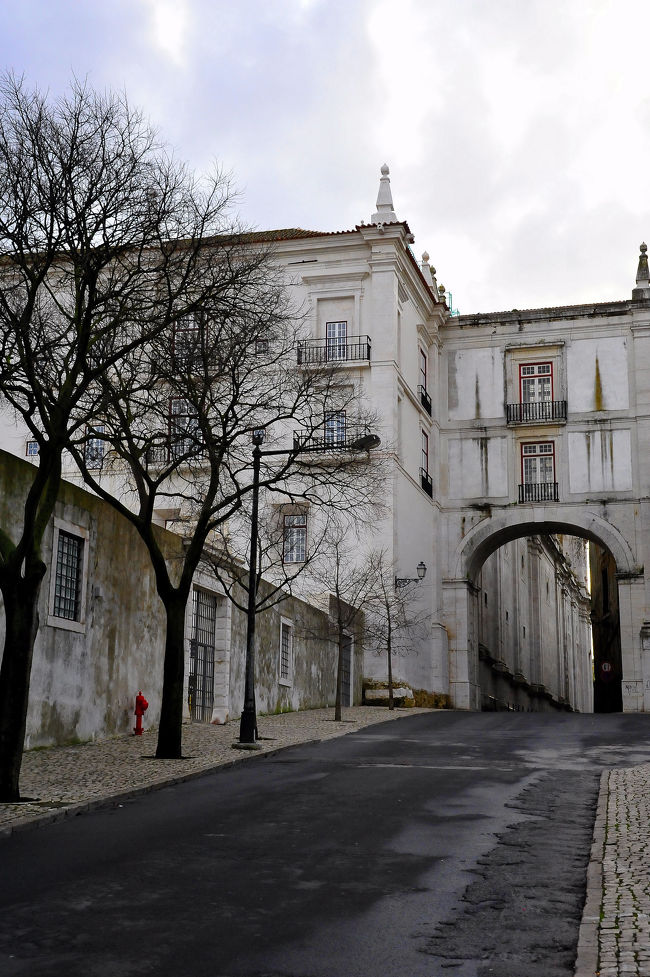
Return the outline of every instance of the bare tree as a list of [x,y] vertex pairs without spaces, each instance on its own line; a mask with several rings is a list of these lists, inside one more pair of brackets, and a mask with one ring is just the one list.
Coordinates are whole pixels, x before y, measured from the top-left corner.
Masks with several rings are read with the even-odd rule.
[[426,630],[427,617],[417,609],[417,580],[408,581],[404,586],[397,586],[395,565],[388,557],[385,551],[374,551],[369,555],[367,564],[368,574],[373,583],[364,618],[364,638],[376,651],[376,655],[386,655],[389,709],[394,710],[393,657],[412,653],[414,643]]
[[375,562],[371,557],[359,560],[360,537],[368,527],[355,527],[344,520],[338,520],[318,554],[318,560],[309,572],[312,585],[323,587],[322,597],[327,601],[330,624],[337,650],[335,709],[335,721],[341,721],[343,680],[345,667],[345,652],[352,631],[365,630],[364,620],[366,611],[370,609],[375,596],[377,583]]
[[106,376],[126,370],[140,349],[156,346],[157,336],[219,292],[223,276],[208,274],[198,260],[206,240],[232,233],[228,184],[218,174],[201,185],[165,152],[148,123],[120,96],[99,94],[76,82],[67,96],[53,102],[12,76],[0,84],[0,396],[3,409],[17,418],[38,446],[38,463],[24,502],[22,525],[15,538],[0,529],[0,584],[5,610],[5,639],[0,679],[0,800],[19,799],[19,779],[34,641],[38,630],[38,599],[46,567],[40,551],[60,485],[63,451],[72,441],[87,438],[87,425],[103,414]]
[[[160,758],[181,757],[185,634],[185,612],[194,574],[209,547],[214,549],[221,527],[228,526],[226,538],[235,539],[232,520],[255,488],[273,492],[286,503],[345,508],[358,498],[360,476],[367,478],[368,452],[347,449],[347,432],[343,444],[330,444],[331,416],[362,419],[356,390],[337,362],[301,367],[297,355],[301,324],[287,302],[285,285],[268,252],[252,235],[236,235],[208,241],[198,266],[222,277],[222,287],[216,296],[204,296],[192,316],[177,319],[152,342],[137,349],[118,371],[106,371],[102,378],[102,403],[90,435],[104,446],[101,470],[87,462],[87,434],[70,447],[88,485],[133,523],[151,554],[158,591],[166,612],[166,639],[162,703],[156,755]],[[182,558],[170,566],[159,544],[155,522],[160,512],[186,540]],[[266,434],[256,474],[253,465],[253,435]]]

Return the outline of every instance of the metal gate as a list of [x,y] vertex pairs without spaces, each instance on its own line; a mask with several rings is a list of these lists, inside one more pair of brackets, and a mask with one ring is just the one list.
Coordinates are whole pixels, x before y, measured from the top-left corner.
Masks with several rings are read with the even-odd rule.
[[342,648],[342,676],[341,705],[348,706],[352,705],[351,690],[352,654],[352,638],[348,635],[343,635]]
[[200,722],[210,722],[212,717],[214,698],[215,631],[217,600],[216,596],[201,590],[193,589],[193,600],[192,636],[190,646],[190,664],[188,690],[188,701],[191,719]]

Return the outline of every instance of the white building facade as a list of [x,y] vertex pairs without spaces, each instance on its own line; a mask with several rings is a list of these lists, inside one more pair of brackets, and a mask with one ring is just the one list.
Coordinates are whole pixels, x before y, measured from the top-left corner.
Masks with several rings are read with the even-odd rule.
[[[568,536],[594,540],[611,552],[617,567],[621,628],[623,709],[650,712],[650,559],[644,552],[649,533],[650,282],[644,250],[632,298],[622,302],[452,317],[426,253],[416,260],[410,228],[394,211],[387,166],[382,168],[377,206],[368,223],[335,234],[290,229],[270,233],[276,261],[284,267],[298,304],[306,309],[305,332],[296,354],[298,366],[336,360],[378,417],[378,432],[390,473],[380,493],[388,509],[370,545],[384,549],[400,577],[415,578],[417,564],[426,563],[426,577],[413,587],[418,613],[427,619],[426,631],[397,665],[398,677],[415,689],[446,694],[455,708],[489,708],[492,700],[511,702],[518,708],[567,707],[589,711],[593,700],[584,547],[575,549]],[[21,433],[5,424],[0,446],[23,456],[29,450]],[[383,659],[368,655],[364,666],[368,677],[383,677]],[[290,529],[309,532],[308,522]]]

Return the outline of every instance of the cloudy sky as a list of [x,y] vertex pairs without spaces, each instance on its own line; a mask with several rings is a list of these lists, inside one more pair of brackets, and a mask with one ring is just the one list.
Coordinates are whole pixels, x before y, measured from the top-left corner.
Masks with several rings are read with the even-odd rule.
[[461,313],[629,298],[634,282],[639,243],[650,238],[650,79],[647,68],[650,39],[650,2],[641,0],[355,0],[0,0],[0,63],[55,95],[65,89],[73,73],[97,87],[125,90],[180,155],[201,171],[216,161],[232,173],[242,192],[240,212],[247,224],[260,228],[297,226],[317,230],[349,229],[374,212],[381,163],[389,163],[396,214],[410,223],[418,257],[425,249]]

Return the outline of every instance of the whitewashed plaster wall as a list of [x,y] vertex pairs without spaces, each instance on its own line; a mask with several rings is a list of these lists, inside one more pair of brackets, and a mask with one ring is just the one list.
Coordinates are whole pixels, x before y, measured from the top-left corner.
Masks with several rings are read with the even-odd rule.
[[504,351],[499,345],[494,346],[449,350],[447,354],[447,370],[448,416],[451,421],[464,421],[473,419],[502,418],[504,414]]
[[569,486],[572,493],[587,493],[631,490],[633,485],[632,476],[632,464],[631,433],[629,429],[601,429],[567,433],[568,446]]
[[567,369],[567,392],[568,408],[570,412],[585,412],[626,410],[630,405],[628,373],[628,357],[626,336],[573,339],[566,349]]
[[447,442],[448,498],[453,499],[484,499],[490,497],[502,497],[508,495],[508,439],[503,436],[478,436],[474,437],[455,438],[450,437]]

